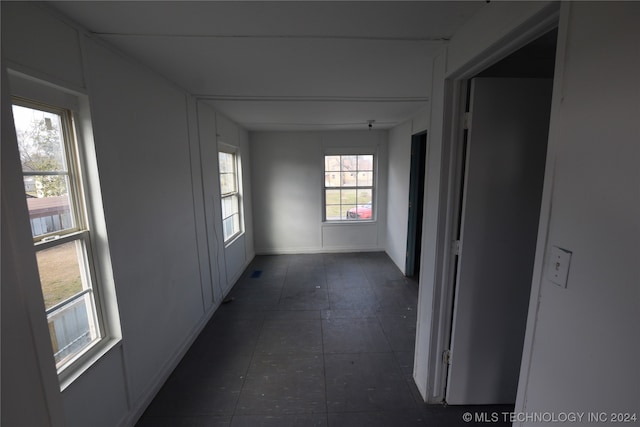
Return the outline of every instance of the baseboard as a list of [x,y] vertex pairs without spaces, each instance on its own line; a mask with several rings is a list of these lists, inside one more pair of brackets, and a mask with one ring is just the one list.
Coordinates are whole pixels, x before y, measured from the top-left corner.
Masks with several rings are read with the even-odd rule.
[[133,427],[142,416],[144,412],[156,396],[166,381],[190,348],[204,328],[211,319],[219,307],[219,302],[208,311],[205,314],[174,355],[167,362],[156,377],[156,381],[152,383],[151,387],[143,396],[122,419],[118,425],[121,427]]
[[[210,310],[206,312],[192,332],[183,343],[179,350],[176,353],[165,365],[148,391],[140,400],[125,416],[118,425],[121,427],[133,427],[138,421],[155,397],[171,374],[185,355],[220,306],[220,300],[214,304]],[[228,294],[247,268],[255,256],[255,252],[251,257],[248,257],[243,266],[230,283],[232,284],[224,294],[223,300]]]
[[227,286],[227,288],[223,294],[223,299],[226,298],[237,282],[242,276],[248,267],[255,257],[255,252],[251,257],[247,259],[243,265],[239,270],[234,276]]
[[256,255],[281,255],[304,254],[340,253],[369,252],[385,252],[384,248],[373,247],[369,248],[355,247],[336,247],[330,248],[324,247],[326,248],[279,248],[275,249],[271,248],[267,249],[256,249]]

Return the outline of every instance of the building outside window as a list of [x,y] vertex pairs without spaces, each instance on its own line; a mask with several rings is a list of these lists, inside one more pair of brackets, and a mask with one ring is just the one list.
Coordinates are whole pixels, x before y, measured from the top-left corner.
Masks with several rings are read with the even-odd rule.
[[219,172],[221,196],[223,231],[224,242],[228,243],[241,233],[240,200],[240,196],[238,176],[238,160],[235,152],[219,151]]
[[324,155],[324,202],[325,208],[324,217],[325,221],[358,221],[374,219],[374,207],[373,203],[374,189],[374,154],[360,154],[356,155]]
[[93,260],[87,208],[85,201],[73,113],[69,110],[14,97],[13,104],[13,113],[32,234],[54,358],[59,374],[106,336],[98,300],[97,283]]

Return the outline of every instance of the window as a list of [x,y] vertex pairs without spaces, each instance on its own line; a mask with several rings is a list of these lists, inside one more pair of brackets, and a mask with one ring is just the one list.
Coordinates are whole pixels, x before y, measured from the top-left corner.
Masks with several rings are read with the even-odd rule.
[[55,362],[59,373],[77,360],[105,336],[95,290],[96,277],[92,260],[91,243],[87,209],[85,205],[73,113],[69,110],[16,98],[13,102],[13,112],[23,176],[24,186],[41,285]]
[[374,156],[370,154],[365,155],[326,155],[324,165],[325,182],[324,187],[325,221],[358,220],[373,220],[374,162]]
[[219,168],[221,196],[222,214],[224,242],[227,243],[235,237],[241,232],[240,223],[240,198],[237,169],[237,157],[235,153],[219,151]]

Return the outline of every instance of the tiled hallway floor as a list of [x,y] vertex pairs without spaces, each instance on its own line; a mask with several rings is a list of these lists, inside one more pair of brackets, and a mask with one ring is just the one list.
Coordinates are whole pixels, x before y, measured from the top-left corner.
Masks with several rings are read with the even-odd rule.
[[[404,277],[384,253],[355,253],[269,256],[257,256],[230,293],[234,300],[221,306],[139,421],[138,427],[191,426],[281,426],[285,427],[326,426],[332,427],[467,426],[461,415],[469,408],[428,406],[423,403],[412,380],[413,356],[416,327],[417,283]],[[495,407],[500,411],[509,411],[510,407]]]

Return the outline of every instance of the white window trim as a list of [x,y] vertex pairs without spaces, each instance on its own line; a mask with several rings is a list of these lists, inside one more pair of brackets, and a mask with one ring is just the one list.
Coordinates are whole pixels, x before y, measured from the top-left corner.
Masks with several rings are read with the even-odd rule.
[[[321,190],[322,226],[356,226],[366,224],[377,223],[378,199],[377,195],[379,186],[378,181],[379,170],[378,159],[379,157],[377,147],[326,147],[323,151],[321,161]],[[371,219],[361,220],[326,220],[326,194],[325,190],[329,187],[325,187],[325,156],[336,156],[339,155],[373,155],[373,170],[372,197],[372,215]]]
[[[91,265],[90,274],[96,309],[100,325],[102,337],[87,347],[83,352],[69,360],[58,372],[58,378],[62,392],[95,363],[114,348],[121,345],[122,336],[110,255],[101,196],[88,97],[83,93],[46,82],[13,70],[8,70],[9,82],[11,96],[49,105],[70,111],[73,115],[72,131],[75,144],[72,148],[74,160],[78,165],[76,170],[78,185],[75,196],[81,210],[75,215],[83,215],[82,220],[86,226],[86,230],[78,232],[85,244],[87,260]],[[47,241],[38,244],[46,247]],[[46,316],[44,309],[42,315]]]
[[[224,228],[222,229],[223,244],[225,248],[229,247],[245,233],[244,220],[244,205],[241,158],[238,147],[220,142],[218,142],[217,153],[223,152],[234,155],[235,161],[236,192],[232,194],[236,194],[238,199],[238,210],[239,230],[227,239],[224,239]],[[224,220],[222,216],[222,203],[223,197],[220,182],[220,171],[218,168],[218,187],[220,194],[220,218],[222,223],[222,227],[224,227]]]

